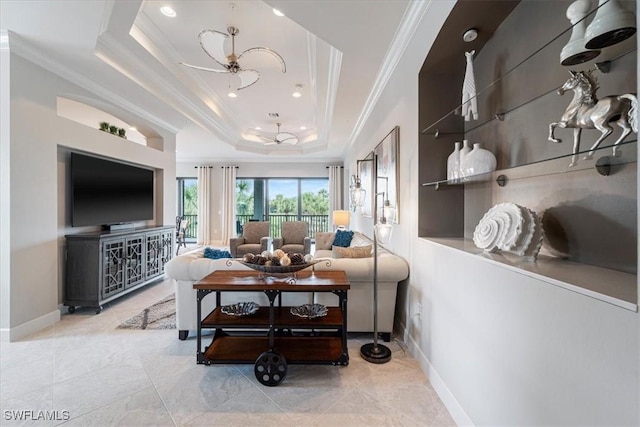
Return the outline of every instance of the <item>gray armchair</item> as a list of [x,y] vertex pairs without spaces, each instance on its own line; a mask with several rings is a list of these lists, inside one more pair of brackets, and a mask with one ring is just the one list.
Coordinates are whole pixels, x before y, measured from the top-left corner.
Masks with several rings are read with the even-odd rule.
[[304,221],[291,221],[287,222],[283,222],[281,226],[281,237],[275,238],[273,240],[273,250],[280,249],[287,253],[292,252],[296,253],[309,254],[311,250],[311,238],[308,236],[309,232],[309,224]]
[[244,224],[242,236],[230,239],[230,252],[232,257],[239,258],[248,253],[259,254],[268,249],[270,242],[269,222],[261,221],[252,221]]

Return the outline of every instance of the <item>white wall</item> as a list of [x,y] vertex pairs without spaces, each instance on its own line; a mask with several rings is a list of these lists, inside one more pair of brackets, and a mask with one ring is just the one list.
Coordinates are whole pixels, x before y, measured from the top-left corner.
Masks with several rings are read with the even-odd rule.
[[[16,339],[55,322],[61,316],[58,308],[62,293],[64,233],[79,231],[69,228],[68,213],[64,210],[66,186],[64,164],[59,150],[77,150],[153,167],[156,171],[156,206],[155,223],[172,225],[175,214],[175,137],[169,133],[158,131],[162,136],[162,150],[146,147],[96,130],[57,115],[56,98],[61,95],[92,97],[90,93],[12,53],[11,57],[10,166],[10,281],[9,285],[10,301],[2,301],[3,306],[10,304],[10,323],[3,326],[5,338],[9,327],[9,339]],[[158,140],[151,145],[158,146]]]
[[[290,177],[301,178],[313,178],[328,177],[328,163],[259,163],[227,162],[214,164],[209,162],[207,165],[213,166],[213,180],[214,184],[211,190],[211,199],[214,204],[211,209],[211,232],[210,241],[214,244],[222,244],[221,218],[222,214],[221,210],[223,205],[222,194],[221,188],[214,183],[222,183],[222,176],[221,165],[233,165],[238,166],[237,175],[238,178],[286,178]],[[197,177],[197,172],[195,168],[198,164],[189,162],[182,162],[177,164],[176,173],[176,177]],[[182,137],[178,133],[178,140]]]
[[[413,353],[420,361],[432,383],[459,424],[498,425],[639,425],[639,341],[640,323],[638,314],[548,284],[490,264],[481,257],[465,254],[417,237],[418,167],[418,73],[435,35],[454,3],[434,1],[427,13],[429,23],[423,22],[411,42],[362,131],[348,153],[344,166],[354,169],[356,159],[362,158],[396,125],[400,126],[401,217],[389,247],[410,261],[411,271],[408,283],[400,288],[396,315]],[[371,219],[353,215],[353,227],[371,234]],[[418,302],[422,304],[423,316],[414,316],[413,309]]]

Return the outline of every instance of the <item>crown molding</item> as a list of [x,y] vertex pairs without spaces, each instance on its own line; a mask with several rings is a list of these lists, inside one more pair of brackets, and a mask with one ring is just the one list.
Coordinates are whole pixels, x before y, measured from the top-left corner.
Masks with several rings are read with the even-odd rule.
[[[137,17],[131,30],[131,37],[135,40],[168,70],[171,71],[183,84],[188,85],[195,83],[198,90],[212,101],[224,122],[231,123],[238,128],[241,128],[234,118],[235,114],[217,94],[209,88],[201,74],[189,68],[180,65],[179,53],[143,10]],[[188,79],[179,79],[180,75],[187,75]],[[159,47],[158,43],[162,44],[162,48]]]
[[386,85],[393,74],[405,50],[418,27],[424,15],[431,6],[434,0],[422,0],[420,1],[410,1],[387,52],[380,70],[377,76],[371,91],[357,120],[348,143],[348,147],[352,147],[355,142],[371,114]]
[[79,73],[74,70],[61,64],[55,60],[47,53],[41,50],[14,33],[10,32],[11,52],[80,87],[92,93],[113,104],[134,114],[150,123],[174,134],[180,131],[179,127],[150,113],[131,102],[127,99],[109,90],[102,84],[91,79],[84,74]]
[[9,41],[9,34],[8,30],[4,29],[0,29],[0,50],[10,50]]
[[319,136],[319,141],[324,141],[326,147],[328,146],[333,119],[335,106],[338,92],[339,82],[343,53],[332,46],[330,46],[329,58],[328,77],[327,95],[324,114],[325,117],[324,126]]
[[124,75],[195,123],[213,132],[222,139],[227,141],[234,140],[236,137],[229,127],[222,122],[214,118],[214,112],[209,109],[200,107],[185,95],[186,91],[179,89],[179,85],[175,84],[160,76],[152,61],[138,55],[110,33],[105,33],[98,37],[96,48],[96,55]]

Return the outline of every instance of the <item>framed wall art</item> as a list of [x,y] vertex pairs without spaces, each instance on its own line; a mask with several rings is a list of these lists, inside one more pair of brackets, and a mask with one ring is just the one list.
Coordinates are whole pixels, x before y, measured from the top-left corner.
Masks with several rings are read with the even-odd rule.
[[397,126],[375,147],[374,152],[377,157],[378,192],[385,192],[385,199],[390,201],[391,206],[395,208],[395,218],[388,218],[389,223],[399,223],[399,184],[400,180],[398,167],[399,161],[399,127]]

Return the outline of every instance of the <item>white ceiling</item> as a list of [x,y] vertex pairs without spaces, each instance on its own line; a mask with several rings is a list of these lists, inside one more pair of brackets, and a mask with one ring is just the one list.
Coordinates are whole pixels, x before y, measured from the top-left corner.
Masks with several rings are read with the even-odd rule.
[[[356,136],[372,100],[370,96],[389,61],[394,40],[406,24],[408,0],[326,0],[273,0],[269,1],[235,0],[233,9],[230,1],[179,0],[156,1],[74,0],[24,1],[1,0],[0,27],[10,31],[9,43],[12,50],[29,59],[95,93],[107,103],[96,105],[128,122],[135,121],[113,105],[121,107],[153,124],[177,133],[177,161],[218,161],[223,160],[296,162],[340,161],[346,148]],[[256,84],[240,91],[235,99],[227,97],[230,87],[237,87],[237,77],[191,69],[179,64],[183,62],[211,68],[222,68],[204,53],[199,44],[198,35],[204,28],[224,32],[229,25],[237,26],[236,53],[255,47],[267,47],[279,53],[285,59],[287,71],[282,73],[279,63],[267,53],[251,53],[241,59],[240,66],[260,71],[262,77]],[[257,135],[273,138],[276,132],[276,123],[282,123],[281,131],[296,134],[301,141],[295,146],[275,145],[265,146]],[[174,19],[160,14],[160,6],[170,5],[178,13]],[[296,84],[302,85],[302,98],[291,97]],[[154,133],[139,123],[130,123],[149,135]],[[273,6],[284,12],[285,17],[278,17],[272,11]],[[267,113],[279,113],[279,119],[269,118]]]

